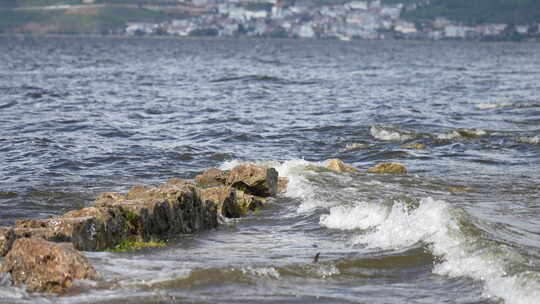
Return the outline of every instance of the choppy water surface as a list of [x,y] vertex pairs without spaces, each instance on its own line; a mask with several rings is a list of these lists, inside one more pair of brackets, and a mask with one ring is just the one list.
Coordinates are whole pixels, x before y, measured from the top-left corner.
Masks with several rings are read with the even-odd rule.
[[[164,248],[128,253],[86,253],[103,277],[98,282],[82,282],[72,294],[61,298],[25,293],[22,289],[0,282],[1,303],[488,303],[540,303],[540,75],[540,44],[431,42],[361,42],[258,40],[205,40],[45,38],[41,39],[0,38],[0,224],[12,225],[17,219],[54,216],[89,204],[101,191],[126,191],[131,185],[160,183],[171,177],[191,178],[208,167],[229,168],[241,162],[270,163],[291,180],[288,190],[258,213],[198,235],[180,237]],[[388,160],[404,163],[410,172],[405,176],[312,172],[305,167],[335,156],[362,169]],[[424,143],[427,150],[404,149],[403,144]],[[311,262],[320,251],[320,264]]]

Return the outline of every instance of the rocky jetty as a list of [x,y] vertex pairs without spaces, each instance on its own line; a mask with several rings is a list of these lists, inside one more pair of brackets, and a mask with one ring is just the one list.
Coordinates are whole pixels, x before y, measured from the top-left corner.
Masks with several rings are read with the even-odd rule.
[[126,194],[112,193],[102,193],[92,205],[82,209],[70,211],[62,216],[48,219],[33,219],[17,221],[13,227],[0,227],[0,254],[6,257],[0,271],[10,273],[14,284],[25,284],[29,291],[64,293],[72,284],[73,280],[97,278],[96,272],[79,251],[100,251],[114,248],[128,240],[143,242],[161,241],[191,233],[216,228],[221,217],[230,218],[241,217],[264,205],[269,197],[275,196],[278,191],[284,191],[289,180],[278,177],[277,171],[273,168],[251,164],[242,164],[229,171],[210,169],[195,178],[194,182],[176,179],[157,186],[133,186]]

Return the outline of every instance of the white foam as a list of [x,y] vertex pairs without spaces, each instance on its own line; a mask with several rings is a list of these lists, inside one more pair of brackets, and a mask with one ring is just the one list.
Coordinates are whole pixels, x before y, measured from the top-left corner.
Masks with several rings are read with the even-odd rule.
[[239,165],[247,163],[237,159],[233,159],[235,160],[226,161],[221,164],[219,168],[221,170],[230,170]]
[[538,136],[530,137],[521,137],[520,136],[519,141],[523,143],[536,145],[540,144],[540,135],[536,135]]
[[296,212],[302,213],[321,207],[330,207],[339,203],[340,202],[334,202],[328,199],[328,195],[320,194],[325,190],[308,179],[307,176],[317,174],[306,169],[310,166],[314,166],[318,167],[323,166],[323,162],[310,162],[303,160],[292,160],[283,162],[281,165],[276,166],[279,176],[285,176],[290,180],[286,191],[284,194],[288,197],[297,199],[301,201],[301,203]]
[[421,200],[417,209],[411,210],[401,203],[397,201],[389,211],[384,208],[375,208],[372,204],[362,203],[352,207],[332,208],[329,215],[321,217],[321,224],[326,227],[346,230],[373,227],[372,232],[363,232],[354,238],[352,242],[365,244],[368,248],[399,249],[410,247],[421,242],[427,244],[434,255],[441,257],[441,262],[434,267],[434,273],[454,277],[460,277],[464,276],[485,282],[485,296],[494,296],[504,299],[506,304],[527,304],[540,303],[540,276],[537,272],[532,275],[525,273],[514,275],[507,274],[506,269],[513,263],[523,263],[523,258],[515,251],[493,244],[482,248],[474,246],[482,241],[475,236],[464,233],[459,221],[467,221],[463,217],[462,213],[445,202],[427,198]]
[[391,127],[376,126],[372,126],[370,129],[370,134],[375,138],[386,141],[404,141],[409,140],[414,138],[413,134],[404,132]]
[[485,103],[477,104],[476,107],[477,109],[482,110],[488,110],[505,107],[509,107],[514,106],[514,103],[506,102],[501,102],[497,103]]
[[246,267],[241,269],[242,273],[245,275],[247,274],[265,278],[276,279],[280,279],[280,275],[278,271],[273,267]]
[[380,224],[386,219],[389,210],[381,204],[371,204],[363,202],[354,207],[337,206],[330,209],[330,214],[321,216],[320,220],[320,224],[325,227],[333,229],[342,229],[346,230],[363,229],[367,229]]
[[470,137],[479,137],[484,136],[488,134],[486,130],[480,129],[461,129],[457,130],[454,130],[450,132],[437,135],[437,139],[442,140],[451,140],[459,138]]

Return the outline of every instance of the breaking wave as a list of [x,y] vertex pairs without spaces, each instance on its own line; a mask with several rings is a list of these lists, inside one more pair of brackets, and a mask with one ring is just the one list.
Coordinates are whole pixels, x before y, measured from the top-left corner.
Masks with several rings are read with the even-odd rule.
[[482,232],[464,211],[453,207],[447,202],[430,198],[424,198],[415,206],[398,201],[390,205],[363,202],[351,207],[338,206],[331,208],[329,214],[321,216],[320,223],[323,227],[344,230],[360,230],[352,240],[353,244],[362,244],[370,248],[378,248],[386,250],[397,250],[425,244],[433,254],[441,259],[434,265],[433,273],[453,277],[467,277],[484,282],[486,297],[498,297],[510,304],[531,304],[540,302],[540,274],[531,271],[515,272],[514,268],[527,266],[527,260],[512,248],[482,238]]
[[405,141],[413,139],[415,136],[413,133],[400,130],[396,128],[385,126],[372,126],[370,129],[370,134],[375,138],[386,141]]

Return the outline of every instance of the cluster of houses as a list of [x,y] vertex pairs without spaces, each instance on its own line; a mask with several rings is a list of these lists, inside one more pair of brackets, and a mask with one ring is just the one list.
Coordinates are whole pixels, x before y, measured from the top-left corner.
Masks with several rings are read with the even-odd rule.
[[143,23],[128,23],[126,30],[127,35],[144,35],[161,34],[183,36],[259,36],[289,38],[315,38],[349,40],[354,39],[384,39],[393,38],[416,39],[495,39],[509,33],[526,36],[540,34],[538,25],[528,25],[510,26],[506,24],[487,24],[472,26],[459,24],[440,18],[416,24],[401,18],[404,12],[416,9],[420,5],[429,3],[429,0],[420,0],[414,4],[384,4],[379,0],[350,1],[343,4],[329,5],[315,5],[314,1],[300,0],[293,1],[275,0],[187,0],[189,6],[198,8],[197,13],[185,19],[173,20],[157,24]]

